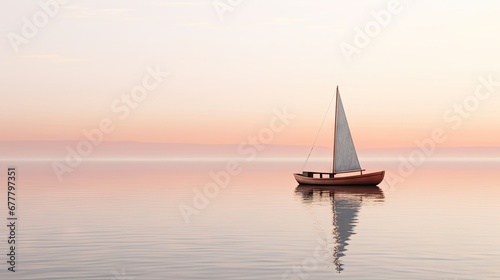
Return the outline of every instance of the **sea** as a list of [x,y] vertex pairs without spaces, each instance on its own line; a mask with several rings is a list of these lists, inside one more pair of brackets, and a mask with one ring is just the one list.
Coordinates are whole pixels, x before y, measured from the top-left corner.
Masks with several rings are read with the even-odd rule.
[[[370,159],[363,164],[367,171],[386,170],[386,179],[378,186],[346,187],[327,187],[299,186],[293,177],[293,172],[301,172],[302,160],[271,158],[238,161],[230,159],[156,160],[91,160],[83,162],[62,177],[58,177],[50,160],[0,162],[0,179],[3,183],[0,193],[0,241],[0,279],[104,279],[108,280],[189,279],[249,279],[500,279],[500,183],[498,179],[500,159],[448,158],[430,160],[418,165],[409,166],[395,159]],[[329,162],[317,161],[316,166],[328,172]]]

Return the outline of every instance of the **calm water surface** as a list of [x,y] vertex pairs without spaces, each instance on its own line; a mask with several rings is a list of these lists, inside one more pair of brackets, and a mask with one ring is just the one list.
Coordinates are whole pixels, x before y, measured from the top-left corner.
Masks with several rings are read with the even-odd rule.
[[[427,163],[402,181],[395,177],[378,187],[320,189],[296,185],[291,173],[300,168],[302,162],[254,162],[241,164],[241,174],[229,176],[228,187],[215,189],[210,172],[225,171],[226,161],[202,162],[85,162],[59,183],[48,162],[20,162],[15,164],[18,169],[18,260],[15,273],[8,272],[5,255],[7,230],[4,225],[0,231],[3,260],[0,272],[0,279],[284,279],[500,279],[500,184],[496,176],[500,166],[500,161],[449,162]],[[364,165],[369,169],[384,169],[397,175],[397,161],[370,162]],[[0,218],[6,223],[7,207],[3,204]],[[2,163],[2,168],[6,175],[7,163]],[[5,202],[6,190],[0,194]],[[205,186],[209,196],[202,195]]]

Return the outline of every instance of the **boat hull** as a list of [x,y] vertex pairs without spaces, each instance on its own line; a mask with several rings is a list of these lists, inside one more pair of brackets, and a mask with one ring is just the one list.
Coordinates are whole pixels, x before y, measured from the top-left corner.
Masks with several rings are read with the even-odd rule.
[[332,178],[314,178],[305,176],[301,174],[295,173],[294,176],[296,180],[299,184],[312,185],[335,186],[342,186],[359,185],[357,186],[364,185],[366,186],[369,185],[375,186],[382,182],[385,175],[385,171],[380,171],[378,172],[368,173],[349,176],[336,177]]

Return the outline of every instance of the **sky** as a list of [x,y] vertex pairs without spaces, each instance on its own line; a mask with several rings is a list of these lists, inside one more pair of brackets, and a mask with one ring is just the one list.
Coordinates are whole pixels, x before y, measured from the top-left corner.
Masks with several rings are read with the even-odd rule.
[[[172,143],[237,144],[271,131],[270,143],[280,145],[311,145],[325,115],[327,115],[318,145],[330,145],[333,128],[333,112],[325,113],[338,84],[356,146],[363,148],[407,147],[431,137],[437,128],[446,136],[441,146],[498,146],[500,139],[498,127],[500,99],[500,41],[498,35],[500,5],[499,1],[429,1],[237,0],[147,0],[143,1],[121,0],[43,0],[39,1],[1,1],[0,6],[0,85],[0,141],[39,141],[79,140],[85,138],[85,132],[101,129],[102,121],[113,128],[104,133],[104,140]],[[277,123],[277,111],[290,117]]]

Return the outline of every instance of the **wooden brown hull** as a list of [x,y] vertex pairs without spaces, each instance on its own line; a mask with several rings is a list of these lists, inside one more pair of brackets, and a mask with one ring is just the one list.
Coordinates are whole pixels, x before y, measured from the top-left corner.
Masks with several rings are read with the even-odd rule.
[[344,186],[353,185],[371,185],[375,186],[382,182],[386,171],[380,171],[378,172],[368,173],[349,176],[345,176],[332,178],[314,178],[305,176],[301,174],[295,173],[294,176],[296,180],[299,184],[314,185]]

